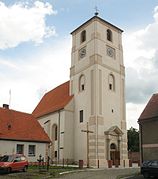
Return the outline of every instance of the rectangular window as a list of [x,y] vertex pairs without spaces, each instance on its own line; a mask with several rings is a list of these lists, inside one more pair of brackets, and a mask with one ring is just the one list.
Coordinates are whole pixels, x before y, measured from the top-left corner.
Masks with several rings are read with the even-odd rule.
[[22,144],[17,144],[17,146],[16,153],[19,154],[23,154],[24,152],[24,145]]
[[31,156],[35,156],[35,152],[36,146],[34,145],[29,145],[28,151],[28,155]]
[[55,158],[57,158],[57,151],[55,151]]
[[83,121],[83,110],[80,110],[80,123],[84,122]]

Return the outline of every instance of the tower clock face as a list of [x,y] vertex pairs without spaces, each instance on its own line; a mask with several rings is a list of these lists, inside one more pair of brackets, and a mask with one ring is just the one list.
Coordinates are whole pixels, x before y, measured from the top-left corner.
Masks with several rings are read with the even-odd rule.
[[107,47],[107,55],[113,58],[115,57],[115,50],[113,48],[109,47]]
[[79,50],[79,55],[80,59],[85,57],[86,55],[86,48],[85,47]]

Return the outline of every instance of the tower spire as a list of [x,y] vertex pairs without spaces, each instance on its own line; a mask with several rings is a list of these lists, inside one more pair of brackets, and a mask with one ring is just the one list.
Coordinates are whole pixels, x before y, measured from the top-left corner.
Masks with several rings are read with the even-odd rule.
[[95,7],[95,16],[98,16],[99,12],[97,11],[99,11],[96,5]]

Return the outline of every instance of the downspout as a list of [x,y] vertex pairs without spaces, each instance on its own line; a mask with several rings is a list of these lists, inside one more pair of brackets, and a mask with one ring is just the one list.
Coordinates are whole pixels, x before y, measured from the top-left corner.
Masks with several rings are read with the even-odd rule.
[[58,162],[59,164],[60,156],[60,109],[58,112]]
[[140,147],[141,158],[141,162],[142,164],[144,160],[143,157],[143,143],[142,130],[142,126],[140,122],[139,121],[139,125],[140,135],[139,133],[140,141],[140,145],[139,143]]

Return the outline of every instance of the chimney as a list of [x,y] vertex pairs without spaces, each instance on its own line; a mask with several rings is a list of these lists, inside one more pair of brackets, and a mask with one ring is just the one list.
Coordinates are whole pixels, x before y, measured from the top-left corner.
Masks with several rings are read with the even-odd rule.
[[9,109],[9,105],[7,104],[3,104],[3,108],[5,109]]

